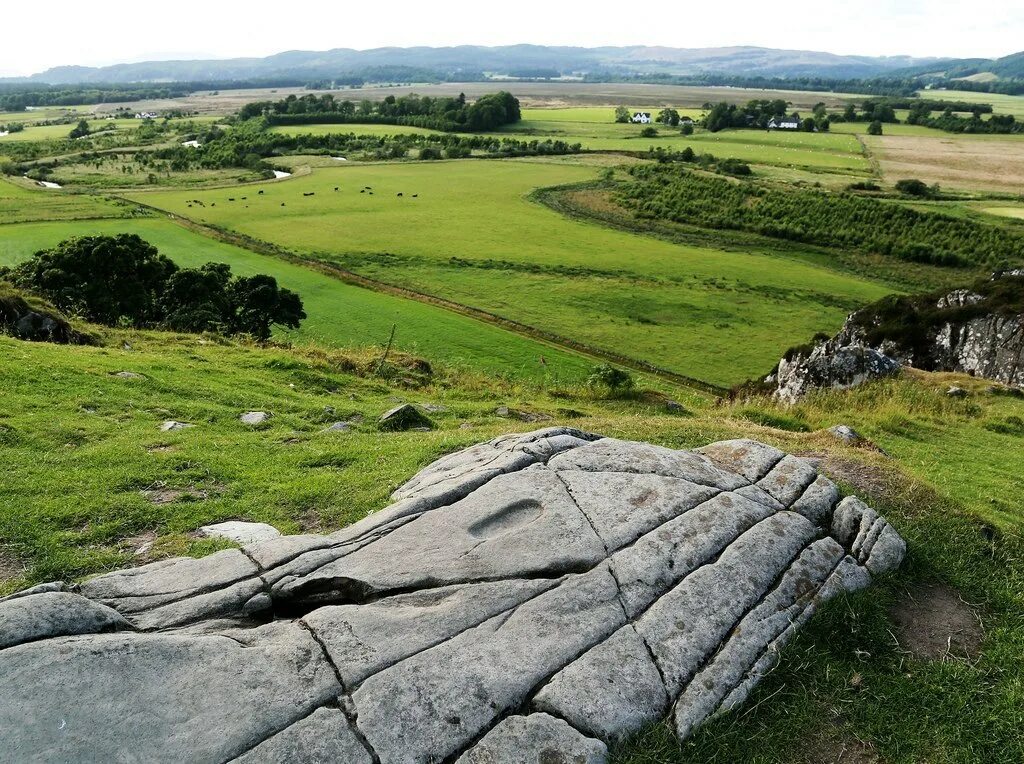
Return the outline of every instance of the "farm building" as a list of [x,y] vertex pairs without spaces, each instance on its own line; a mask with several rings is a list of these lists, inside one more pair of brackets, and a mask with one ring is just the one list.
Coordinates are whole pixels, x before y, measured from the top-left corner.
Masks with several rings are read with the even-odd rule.
[[794,117],[784,117],[778,118],[774,117],[768,122],[767,129],[777,129],[796,130],[800,129],[801,123],[801,119]]
[[652,121],[651,112],[636,112],[632,115],[631,122],[639,124],[650,124]]

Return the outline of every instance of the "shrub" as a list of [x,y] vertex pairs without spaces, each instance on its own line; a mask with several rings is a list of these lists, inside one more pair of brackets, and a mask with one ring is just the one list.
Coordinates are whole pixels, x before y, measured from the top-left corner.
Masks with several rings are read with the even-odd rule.
[[607,364],[602,364],[594,368],[587,380],[588,387],[605,387],[609,393],[614,396],[623,394],[632,389],[634,385],[634,381],[631,375],[626,371]]
[[900,179],[895,184],[895,189],[900,193],[905,195],[923,197],[931,196],[931,190],[929,186],[919,179]]
[[641,137],[648,138],[657,137],[658,133],[657,129],[651,126],[647,126],[641,130],[640,135]]

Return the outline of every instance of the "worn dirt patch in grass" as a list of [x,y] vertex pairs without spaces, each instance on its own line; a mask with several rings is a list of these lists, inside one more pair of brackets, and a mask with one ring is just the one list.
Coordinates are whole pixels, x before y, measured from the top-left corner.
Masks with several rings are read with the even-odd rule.
[[800,761],[804,764],[883,764],[883,759],[873,749],[869,744],[856,740],[823,738],[811,741]]
[[892,475],[882,467],[863,463],[829,453],[817,451],[808,451],[794,454],[815,462],[823,473],[830,478],[850,485],[859,493],[872,498],[891,498],[894,488]]
[[182,499],[188,501],[198,501],[205,500],[224,491],[225,486],[218,484],[206,487],[200,487],[192,484],[181,487],[171,487],[162,481],[158,481],[140,491],[141,495],[153,504],[162,505],[172,503]]
[[26,569],[23,563],[6,547],[0,546],[0,583],[20,578],[24,575]]
[[896,628],[896,635],[900,645],[918,658],[929,660],[975,659],[979,653],[984,634],[978,614],[972,606],[965,602],[956,590],[941,584],[917,587],[907,593],[890,609],[890,615]]

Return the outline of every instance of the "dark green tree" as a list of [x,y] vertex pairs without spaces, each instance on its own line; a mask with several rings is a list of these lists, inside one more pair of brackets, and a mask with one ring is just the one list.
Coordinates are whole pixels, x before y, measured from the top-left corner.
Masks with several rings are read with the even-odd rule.
[[883,130],[881,121],[875,120],[870,123],[868,127],[868,133],[873,136],[879,136],[883,134]]
[[81,137],[85,137],[91,133],[88,121],[81,119],[75,127],[70,131],[69,136],[72,139],[77,139]]
[[234,280],[228,288],[228,296],[232,306],[231,331],[235,333],[241,332],[250,334],[259,341],[264,341],[270,337],[271,326],[276,324],[290,328],[297,328],[306,317],[300,297],[295,293],[287,289],[279,287],[275,278],[263,274],[250,277],[241,277]]
[[658,121],[663,124],[673,127],[679,126],[680,116],[677,110],[669,108],[665,108],[660,111],[658,117]]
[[52,249],[40,251],[14,270],[14,278],[18,285],[47,298],[63,311],[78,313],[90,320],[110,326],[125,320],[137,326],[160,319],[160,301],[168,279],[178,268],[169,258],[159,254],[156,248],[135,234],[120,234],[115,236],[76,237],[62,242]]
[[620,106],[615,109],[615,122],[620,123],[628,123],[630,120],[630,113],[628,108],[624,106]]
[[164,315],[163,323],[169,328],[179,331],[191,332],[220,331],[229,328],[232,320],[232,306],[228,296],[228,289],[231,277],[230,267],[226,264],[208,263],[199,268],[178,270],[169,277],[160,301],[160,306]]

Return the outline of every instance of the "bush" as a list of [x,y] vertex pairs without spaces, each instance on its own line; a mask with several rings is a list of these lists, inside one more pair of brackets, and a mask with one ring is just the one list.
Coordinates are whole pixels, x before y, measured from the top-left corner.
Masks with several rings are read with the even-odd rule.
[[425,147],[420,150],[418,157],[421,160],[438,160],[442,159],[442,153],[440,149],[436,147]]
[[927,184],[918,179],[901,179],[895,183],[895,188],[897,192],[905,195],[921,197],[927,197],[931,196],[931,190]]
[[876,120],[869,124],[868,131],[869,135],[876,136],[881,136],[883,133],[882,123],[880,121]]
[[631,375],[626,371],[607,364],[595,366],[587,380],[588,387],[604,387],[613,396],[624,394],[634,387],[634,381]]
[[650,138],[657,137],[658,133],[657,129],[651,126],[647,126],[640,131],[640,136],[644,138]]

